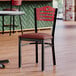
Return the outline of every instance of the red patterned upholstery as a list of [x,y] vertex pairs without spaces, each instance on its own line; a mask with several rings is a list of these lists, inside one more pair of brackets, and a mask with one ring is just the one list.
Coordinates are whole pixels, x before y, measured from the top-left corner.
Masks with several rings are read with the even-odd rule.
[[42,33],[27,33],[29,34],[24,34],[19,36],[19,37],[24,38],[37,39],[52,39],[52,36],[48,34]]

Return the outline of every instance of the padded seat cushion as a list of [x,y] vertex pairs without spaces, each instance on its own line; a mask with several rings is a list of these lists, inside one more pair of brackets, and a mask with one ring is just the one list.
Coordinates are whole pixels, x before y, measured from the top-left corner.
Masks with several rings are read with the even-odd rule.
[[22,38],[35,39],[43,39],[41,40],[46,39],[52,39],[52,36],[45,33],[27,33],[29,34],[25,34],[18,36]]
[[[18,11],[18,9],[14,8],[13,7],[11,11]],[[10,8],[6,8],[8,9],[3,9],[3,11],[10,11]]]

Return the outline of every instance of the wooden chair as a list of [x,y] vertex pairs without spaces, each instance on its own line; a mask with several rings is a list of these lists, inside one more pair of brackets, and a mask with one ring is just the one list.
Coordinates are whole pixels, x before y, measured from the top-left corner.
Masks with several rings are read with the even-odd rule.
[[[56,21],[57,11],[57,7],[56,9],[51,7],[52,6],[45,6],[40,8],[36,8],[34,9],[35,21],[35,33],[31,33],[25,34],[19,36],[19,69],[21,66],[21,41],[34,41],[34,43],[36,47],[36,63],[38,63],[38,44],[41,44],[42,46],[42,54],[41,59],[42,57],[42,63],[41,65],[42,69],[43,72],[44,68],[44,44],[47,44],[51,46],[52,48],[53,61],[53,65],[56,65],[55,53],[54,44],[54,39],[55,29]],[[46,22],[50,21],[54,22],[51,24],[53,24],[51,36],[50,34],[42,33],[38,33],[37,26],[37,21],[48,21]],[[43,41],[48,39],[52,40],[51,41],[51,43],[46,43]]]
[[[10,1],[10,8],[3,9],[3,11],[20,11],[21,10],[20,8],[22,3],[22,0],[12,0]],[[12,20],[12,16],[10,16],[10,24],[4,24],[4,16],[2,16],[2,19],[3,19],[2,34],[4,34],[4,27],[12,26],[13,27],[13,34],[16,26],[17,27],[17,25],[15,25],[15,16],[13,16],[13,24],[11,24],[12,23],[11,20]],[[21,26],[21,31],[23,35],[23,31],[22,31],[22,23],[21,23],[21,18],[19,14],[20,26]],[[17,6],[18,8],[16,8],[14,6]],[[11,30],[11,27],[10,27],[10,30]],[[11,25],[10,24],[11,24]]]

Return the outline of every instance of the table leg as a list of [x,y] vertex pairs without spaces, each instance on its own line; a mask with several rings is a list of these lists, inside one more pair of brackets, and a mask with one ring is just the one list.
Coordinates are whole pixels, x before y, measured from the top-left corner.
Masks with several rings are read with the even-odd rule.
[[15,16],[13,16],[13,33],[15,33],[15,30],[14,32],[15,28]]
[[4,34],[4,14],[2,17],[2,34]]
[[19,17],[21,29],[22,34],[23,34],[22,25],[21,18],[20,14]]
[[9,35],[11,35],[11,25],[12,17],[10,15],[10,31]]

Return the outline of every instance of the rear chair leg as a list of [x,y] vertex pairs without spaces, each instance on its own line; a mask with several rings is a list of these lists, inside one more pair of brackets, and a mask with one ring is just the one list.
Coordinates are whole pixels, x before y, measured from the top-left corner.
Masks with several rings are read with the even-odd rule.
[[36,40],[36,45],[35,43],[36,49],[36,63],[38,63],[38,42]]

